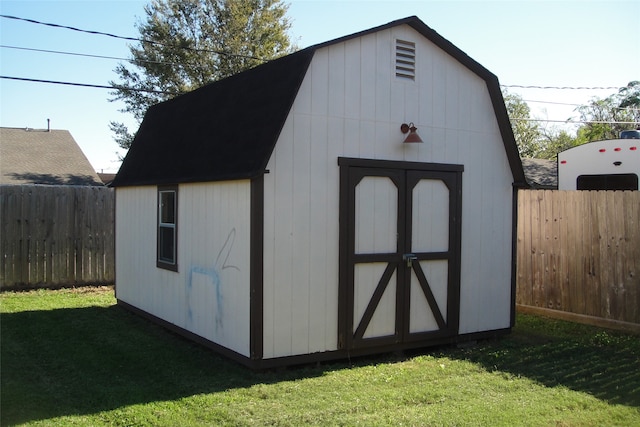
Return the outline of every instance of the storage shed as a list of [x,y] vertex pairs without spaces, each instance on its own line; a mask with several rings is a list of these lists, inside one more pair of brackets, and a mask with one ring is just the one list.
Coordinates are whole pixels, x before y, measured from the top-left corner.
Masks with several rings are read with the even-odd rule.
[[119,303],[255,369],[421,347],[508,333],[514,322],[514,274],[515,188],[527,185],[497,78],[414,16],[332,41],[313,46],[149,108],[113,185],[116,189],[116,296]]

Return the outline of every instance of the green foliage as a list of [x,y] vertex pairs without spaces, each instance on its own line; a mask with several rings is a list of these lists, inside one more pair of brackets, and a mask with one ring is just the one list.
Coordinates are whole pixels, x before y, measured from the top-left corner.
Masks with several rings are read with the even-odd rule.
[[[121,82],[110,82],[116,89],[111,100],[122,100],[125,106],[122,112],[131,113],[139,124],[150,106],[214,81],[227,77],[288,53],[294,49],[287,33],[291,24],[286,15],[289,6],[279,0],[153,0],[145,8],[146,19],[137,25],[140,39],[145,41],[129,47],[133,66],[121,62],[115,70]],[[119,145],[127,150],[133,137],[124,124],[112,122],[111,128]]]
[[567,131],[553,127],[549,128],[542,126],[531,118],[530,112],[530,108],[521,96],[503,91],[505,103],[520,156],[524,158],[555,159],[558,152],[576,145],[577,140],[569,135]]
[[[620,132],[624,130],[634,129],[640,126],[640,81],[631,81],[626,87],[622,88],[615,94],[603,99],[596,98],[592,99],[590,103],[577,108],[581,121],[590,122],[585,124],[578,129],[578,137],[586,142],[619,138]],[[622,124],[610,123],[612,122],[622,122]]]
[[581,144],[583,139],[571,136],[567,130],[554,127],[548,129],[544,129],[541,133],[538,152],[533,156],[536,158],[552,160],[556,159],[558,153],[565,150]]
[[[504,91],[503,95],[520,155],[524,157],[555,160],[558,153],[572,147],[593,141],[618,138],[621,131],[640,127],[640,81],[632,81],[626,87],[622,88],[615,94],[603,99],[594,98],[589,104],[580,106],[576,110],[580,116],[580,121],[588,122],[578,128],[574,137],[567,130],[556,127],[545,127],[531,120],[530,109],[526,103],[520,96]],[[613,124],[609,122],[626,122],[626,124]]]
[[345,361],[255,373],[116,306],[112,288],[84,288],[72,290],[0,293],[2,345],[1,349],[0,425],[90,425],[94,426],[219,425],[242,426],[261,425],[449,425],[454,426],[573,425],[590,426],[611,425],[640,425],[640,341],[637,336],[533,316],[518,315],[515,331],[502,339],[479,341],[476,346],[438,348],[404,355],[384,355]]
[[111,121],[109,125],[110,129],[113,133],[114,139],[118,145],[122,148],[129,148],[133,140],[135,135],[131,134],[126,126],[122,123]]
[[628,83],[626,87],[620,89],[618,95],[620,101],[619,108],[628,108],[635,109],[635,113],[634,117],[636,121],[640,121],[640,100],[640,81],[633,81]]
[[506,107],[511,123],[512,128],[518,148],[521,157],[531,158],[535,158],[541,150],[540,144],[541,130],[539,124],[531,120],[529,107],[523,99],[518,95],[509,93],[505,91],[503,94]]

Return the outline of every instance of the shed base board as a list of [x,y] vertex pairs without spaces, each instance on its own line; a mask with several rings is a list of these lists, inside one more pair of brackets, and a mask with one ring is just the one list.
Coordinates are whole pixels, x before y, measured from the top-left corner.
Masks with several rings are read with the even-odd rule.
[[242,365],[255,370],[340,360],[346,360],[351,358],[409,350],[417,350],[442,345],[463,343],[477,340],[498,338],[511,332],[510,328],[479,332],[423,341],[389,346],[371,347],[348,351],[344,350],[337,350],[290,356],[262,359],[248,357],[202,337],[121,300],[117,299],[118,305],[171,331],[198,344],[202,345]]
[[566,321],[580,323],[604,328],[613,329],[636,334],[640,334],[640,324],[639,324],[594,316],[539,307],[517,304],[516,309],[518,313],[538,315]]
[[471,342],[479,340],[499,338],[510,333],[510,328],[486,331],[468,334],[464,334],[452,337],[432,339],[428,341],[424,341],[402,345],[400,344],[390,346],[370,347],[351,351],[341,350],[330,351],[299,355],[265,359],[252,361],[252,369],[265,369],[314,363],[343,360],[373,355],[406,351],[410,350],[417,351],[443,345],[458,344]]
[[117,298],[117,304],[125,309],[150,321],[170,331],[201,345],[211,349],[220,354],[230,359],[245,365],[247,365],[246,361],[250,360],[248,357],[227,348],[174,324],[156,316],[148,312],[123,301]]

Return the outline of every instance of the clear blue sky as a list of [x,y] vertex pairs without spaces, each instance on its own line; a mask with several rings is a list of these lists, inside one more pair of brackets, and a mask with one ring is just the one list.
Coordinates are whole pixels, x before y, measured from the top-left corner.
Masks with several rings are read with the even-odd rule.
[[[593,87],[621,87],[633,80],[640,80],[640,1],[462,1],[290,0],[289,15],[292,21],[291,38],[302,48],[386,23],[399,18],[415,15],[496,75],[502,85]],[[135,124],[132,119],[118,111],[122,105],[108,101],[109,90],[5,80],[0,78],[0,127],[45,128],[49,117],[53,129],[66,129],[70,131],[96,170],[117,172],[119,149],[113,140],[107,124],[112,120]],[[138,36],[134,23],[144,17],[143,6],[148,2],[137,0],[82,0],[70,1],[0,0],[0,14],[132,37]],[[118,78],[113,71],[119,61],[19,50],[3,47],[0,51],[0,75],[36,79],[104,85]],[[8,19],[0,18],[0,45],[127,58],[129,53],[126,41]],[[615,89],[566,90],[508,88],[511,92],[520,94],[525,100],[585,104],[592,98],[609,96]],[[575,114],[574,107],[531,102],[532,114],[541,119],[564,120]]]

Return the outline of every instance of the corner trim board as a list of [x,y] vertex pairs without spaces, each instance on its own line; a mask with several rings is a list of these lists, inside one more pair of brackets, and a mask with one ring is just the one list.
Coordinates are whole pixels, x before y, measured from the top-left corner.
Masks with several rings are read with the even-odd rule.
[[255,360],[259,360],[263,358],[263,307],[264,293],[263,282],[264,260],[264,176],[261,175],[251,180],[250,201],[250,313],[250,351],[251,359]]

